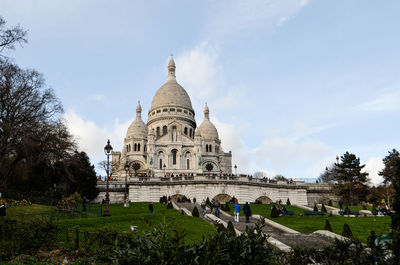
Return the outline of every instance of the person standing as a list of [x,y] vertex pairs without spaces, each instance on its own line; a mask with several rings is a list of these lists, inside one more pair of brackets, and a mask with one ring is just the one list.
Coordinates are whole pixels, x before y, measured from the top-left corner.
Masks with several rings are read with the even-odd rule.
[[153,203],[152,201],[149,205],[149,211],[152,215],[154,211]]
[[343,209],[343,201],[341,200],[339,200],[339,203],[340,211],[344,210]]
[[249,218],[251,214],[251,209],[249,204],[247,203],[249,202],[246,202],[243,208],[243,211],[245,215],[246,219],[246,223],[249,223]]
[[206,202],[203,198],[202,204],[201,202],[201,206],[202,210],[204,216],[206,212]]
[[215,201],[215,213],[216,217],[219,217],[220,216],[220,212],[219,207],[220,209],[220,203],[218,199],[216,200]]
[[234,206],[234,214],[235,222],[239,222],[239,216],[241,208],[238,202],[236,202],[236,204]]

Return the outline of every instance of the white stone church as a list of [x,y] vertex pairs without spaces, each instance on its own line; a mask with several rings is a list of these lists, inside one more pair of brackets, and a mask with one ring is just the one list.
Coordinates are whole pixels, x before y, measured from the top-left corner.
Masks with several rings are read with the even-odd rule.
[[[148,120],[146,125],[141,118],[142,109],[139,103],[136,109],[136,118],[128,128],[122,152],[112,152],[112,179],[117,180],[124,180],[126,176],[149,177],[195,177],[199,175],[228,175],[232,174],[231,152],[225,153],[222,148],[217,129],[210,120],[209,108],[205,105],[203,122],[197,127],[195,116],[190,97],[183,87],[176,82],[175,69],[175,63],[171,56],[168,66],[168,78],[165,84],[160,87],[153,98],[150,110],[148,112]],[[129,164],[128,175],[126,169]]]

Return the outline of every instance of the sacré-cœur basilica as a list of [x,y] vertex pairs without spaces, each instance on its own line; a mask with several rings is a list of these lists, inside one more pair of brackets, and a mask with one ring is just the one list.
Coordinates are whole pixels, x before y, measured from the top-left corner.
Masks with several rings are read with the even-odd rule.
[[[210,120],[210,112],[207,104],[204,109],[204,121],[197,127],[194,110],[189,95],[185,90],[176,80],[175,71],[176,67],[172,56],[168,65],[168,79],[158,90],[153,98],[150,110],[148,112],[148,120],[146,125],[142,119],[142,109],[139,101],[136,110],[136,119],[132,122],[127,131],[122,152],[112,152],[112,180],[125,180],[126,176],[154,178],[187,177],[194,178],[198,175],[232,175],[231,152],[225,153],[222,148],[217,129]],[[124,169],[129,167],[129,172]]]

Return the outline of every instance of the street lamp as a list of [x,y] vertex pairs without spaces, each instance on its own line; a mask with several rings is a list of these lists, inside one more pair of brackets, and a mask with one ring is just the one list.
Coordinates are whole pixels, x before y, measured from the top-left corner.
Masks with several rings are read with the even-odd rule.
[[234,167],[235,171],[235,175],[237,175],[237,165],[235,163]]
[[109,141],[108,139],[107,144],[104,148],[104,151],[107,157],[107,166],[106,170],[107,176],[106,187],[105,210],[103,216],[106,217],[111,216],[109,209],[109,170],[109,157],[113,149],[111,145],[110,144],[110,139]]
[[339,164],[339,157],[337,155],[336,158],[337,164]]
[[129,170],[129,165],[128,160],[127,158],[124,168],[126,172],[125,183],[125,196],[124,207],[129,207],[128,198],[128,193],[127,178]]

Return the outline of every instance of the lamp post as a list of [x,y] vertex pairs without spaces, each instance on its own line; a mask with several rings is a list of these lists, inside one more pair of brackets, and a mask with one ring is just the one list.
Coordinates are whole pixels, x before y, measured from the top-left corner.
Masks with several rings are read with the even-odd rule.
[[129,165],[128,160],[127,158],[124,168],[126,172],[125,183],[125,192],[124,207],[129,207],[128,197],[128,193],[127,178],[129,170]]
[[235,175],[237,175],[237,165],[235,163],[234,167],[235,171]]
[[108,139],[107,144],[104,148],[104,151],[107,157],[107,166],[106,170],[107,176],[106,187],[105,210],[103,216],[106,217],[111,216],[109,209],[109,157],[113,149],[111,145],[110,144],[110,139],[109,141]]
[[337,164],[339,164],[339,157],[337,155],[336,158]]

